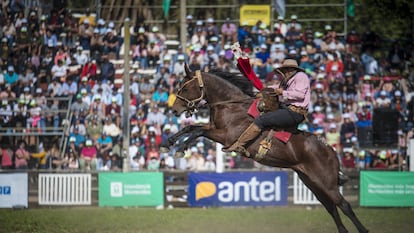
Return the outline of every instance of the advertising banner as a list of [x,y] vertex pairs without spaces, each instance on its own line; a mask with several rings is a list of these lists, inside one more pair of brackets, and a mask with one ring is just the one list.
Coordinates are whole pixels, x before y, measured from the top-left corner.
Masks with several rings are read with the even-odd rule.
[[155,206],[164,205],[164,190],[163,173],[157,172],[135,172],[131,173],[99,173],[98,181],[99,189],[99,206]]
[[410,172],[397,172],[375,171],[362,171],[360,175],[360,205],[363,206],[388,207],[399,207],[414,206],[414,173]]
[[287,199],[288,195],[287,172],[229,172],[227,173],[189,173],[189,205],[192,206],[274,206],[287,205]]
[[258,20],[260,20],[267,25],[267,29],[269,29],[271,14],[271,6],[269,5],[242,5],[240,8],[240,25],[242,25],[246,23],[250,26],[252,26],[256,24]]
[[13,173],[9,174],[0,174],[0,208],[28,207],[28,177],[27,173]]

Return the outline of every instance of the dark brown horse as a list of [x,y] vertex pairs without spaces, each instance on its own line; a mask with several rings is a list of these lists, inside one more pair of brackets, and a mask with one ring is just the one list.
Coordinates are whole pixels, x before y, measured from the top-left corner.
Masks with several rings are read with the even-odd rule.
[[[177,93],[177,98],[172,109],[177,116],[184,112],[189,115],[196,111],[201,103],[205,101],[210,110],[210,124],[187,126],[169,139],[170,146],[186,134],[190,135],[186,142],[182,143],[178,150],[184,150],[189,143],[198,137],[202,136],[227,146],[231,145],[254,119],[246,113],[254,98],[250,82],[244,76],[227,73],[212,73],[192,72],[186,68],[186,76]],[[360,233],[368,231],[355,215],[350,205],[339,192],[338,178],[339,168],[339,161],[333,149],[311,134],[301,132],[293,135],[286,144],[273,138],[271,150],[262,159],[252,158],[262,164],[274,167],[290,168],[297,172],[302,181],[315,195],[324,206],[333,218],[340,233],[348,232],[341,220],[337,207],[341,209],[345,215],[349,217]],[[246,147],[252,156],[258,152],[259,142],[267,136],[266,131]]]

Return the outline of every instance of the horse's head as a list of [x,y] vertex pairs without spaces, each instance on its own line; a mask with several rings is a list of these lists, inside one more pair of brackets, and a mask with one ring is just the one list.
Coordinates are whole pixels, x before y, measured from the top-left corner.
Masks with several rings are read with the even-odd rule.
[[176,94],[176,99],[172,107],[173,113],[178,116],[186,110],[186,117],[192,116],[193,112],[197,111],[197,107],[200,102],[204,97],[205,93],[204,92],[204,83],[203,83],[201,71],[197,71],[193,72],[189,69],[188,65],[186,63],[185,68],[186,75],[181,84]]

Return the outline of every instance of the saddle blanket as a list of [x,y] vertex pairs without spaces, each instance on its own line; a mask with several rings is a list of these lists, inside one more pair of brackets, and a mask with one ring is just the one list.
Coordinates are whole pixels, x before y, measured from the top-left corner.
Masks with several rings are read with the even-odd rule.
[[[274,135],[274,139],[275,138],[283,142],[283,143],[287,143],[291,137],[292,135],[292,133],[291,132],[283,131],[275,131]],[[260,114],[258,110],[257,109],[257,104],[259,100],[258,98],[256,99],[255,99],[249,108],[247,112],[248,114],[254,118],[257,118]]]

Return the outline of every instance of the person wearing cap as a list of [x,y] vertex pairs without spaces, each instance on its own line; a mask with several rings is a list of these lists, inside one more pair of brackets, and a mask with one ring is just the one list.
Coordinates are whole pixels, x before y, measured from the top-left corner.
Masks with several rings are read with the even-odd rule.
[[107,104],[106,107],[105,111],[106,113],[106,117],[110,117],[111,119],[115,121],[117,126],[120,126],[121,117],[120,119],[121,113],[121,109],[122,111],[121,105],[118,104],[118,98],[115,96],[110,97],[111,103]]
[[[103,38],[107,29],[106,28],[100,29],[96,28],[93,30],[93,34],[91,38],[90,45],[91,46],[90,50],[90,54],[94,54],[99,53],[100,55],[103,51],[104,44],[103,39]],[[104,32],[101,32],[102,31]]]
[[225,23],[221,26],[221,46],[224,46],[224,44],[228,43],[232,44],[236,42],[237,40],[237,26],[232,22],[230,18],[226,18],[226,19]]
[[81,149],[79,161],[80,169],[83,170],[96,170],[96,166],[97,162],[98,152],[96,147],[91,139],[87,139],[85,142],[85,146]]
[[292,23],[290,23],[289,25],[288,23],[288,28],[285,37],[285,45],[289,50],[289,51],[293,49],[302,47],[303,42],[301,36],[301,31],[296,29],[296,24]]
[[14,90],[14,88],[17,84],[19,79],[18,75],[15,71],[15,68],[11,65],[10,64],[7,68],[7,72],[4,75],[5,86],[6,85],[10,85],[11,89]]
[[96,145],[98,152],[98,157],[103,155],[112,151],[113,143],[113,138],[104,131],[103,131],[101,135],[98,139]]
[[204,54],[204,62],[205,66],[203,69],[204,71],[207,67],[207,70],[209,70],[213,68],[216,68],[218,64],[219,60],[218,53],[217,55],[214,51],[214,47],[210,45],[208,45],[206,51],[207,49],[207,53]]
[[77,64],[83,66],[87,63],[88,59],[87,55],[84,53],[83,52],[83,48],[80,46],[79,45],[76,49],[77,51],[73,56],[75,59]]
[[81,45],[84,50],[90,50],[90,46],[91,38],[93,35],[93,31],[94,29],[90,22],[88,18],[82,19],[82,16],[81,19],[82,23],[79,25],[78,30],[79,39],[80,47]]
[[396,90],[394,93],[394,96],[392,97],[391,108],[392,109],[396,110],[400,112],[402,112],[407,109],[407,105],[405,99],[402,94],[400,90]]
[[173,72],[176,76],[184,75],[185,73],[185,55],[183,54],[179,54],[177,57],[177,61],[174,63]]
[[298,18],[297,15],[293,14],[294,15],[291,15],[290,19],[290,23],[286,26],[289,28],[294,27],[296,31],[299,31],[299,33],[302,29],[302,25],[298,22]]
[[111,62],[108,55],[103,55],[102,58],[103,60],[100,66],[101,70],[101,77],[100,79],[105,83],[109,81],[111,83],[113,83],[115,78],[115,68],[114,63]]
[[117,36],[115,36],[113,29],[109,28],[108,28],[103,38],[103,44],[104,42],[103,50],[104,54],[106,54],[112,57],[113,57],[114,54],[116,57],[116,59],[119,59],[119,51],[120,47],[119,44],[119,40]]
[[355,123],[351,118],[351,114],[344,112],[342,118],[343,116],[343,122],[340,129],[341,140],[341,144],[344,145],[347,143],[349,144],[352,141],[350,141],[353,136],[356,136],[357,130],[356,132],[357,128]]
[[270,63],[270,53],[269,53],[267,45],[263,43],[263,44],[260,45],[260,49],[255,55],[257,62],[253,64],[255,65],[253,67],[256,74],[258,74],[259,79],[264,80],[266,77],[268,66]]
[[191,44],[193,47],[193,49],[197,47],[201,48],[201,47],[205,46],[208,40],[208,38],[205,34],[205,33],[202,28],[196,28],[194,33],[191,39]]
[[61,83],[65,82],[68,74],[68,69],[66,65],[64,60],[57,60],[57,63],[52,66],[51,73],[53,78],[55,78]]
[[85,23],[86,20],[88,23],[89,24],[93,27],[97,26],[96,25],[96,21],[95,16],[92,15],[91,12],[90,8],[86,8],[85,10],[85,14],[80,17],[79,20],[78,24],[81,25]]
[[284,17],[282,16],[278,16],[277,21],[274,25],[274,28],[277,28],[277,33],[282,35],[284,38],[286,35],[288,27],[286,23],[284,21]]
[[52,126],[55,131],[59,126],[60,120],[59,113],[59,109],[55,101],[51,100],[46,100],[44,104],[40,106],[41,108],[41,113],[40,126],[44,132],[45,130],[46,132],[46,127]]
[[244,153],[249,156],[244,146],[250,141],[256,138],[264,130],[270,128],[295,128],[304,120],[308,113],[308,109],[310,102],[310,82],[308,76],[305,74],[303,69],[298,66],[296,60],[291,59],[287,59],[283,62],[282,66],[276,69],[283,77],[279,85],[274,87],[275,94],[279,95],[279,101],[282,103],[278,110],[265,113],[256,118],[252,124],[242,133],[235,143],[228,148],[223,149],[225,152],[238,151],[236,152]]
[[390,98],[388,93],[384,90],[380,90],[382,91],[379,91],[379,96],[375,99],[374,106],[374,107],[379,108],[387,108],[391,107],[391,98]]

